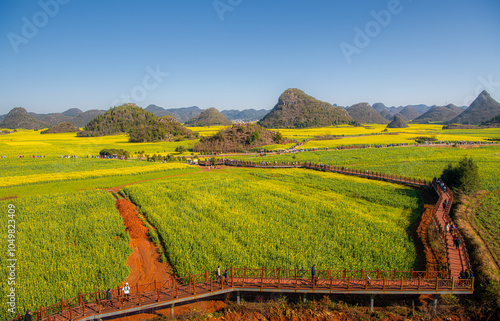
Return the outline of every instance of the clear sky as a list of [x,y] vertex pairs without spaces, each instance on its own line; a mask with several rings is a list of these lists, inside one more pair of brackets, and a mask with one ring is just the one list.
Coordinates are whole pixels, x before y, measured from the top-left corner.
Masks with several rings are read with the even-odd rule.
[[142,107],[153,104],[168,108],[197,105],[201,108],[215,107],[219,109],[273,108],[282,92],[288,88],[299,88],[318,99],[344,106],[362,102],[382,102],[389,106],[414,104],[443,105],[449,103],[468,105],[484,88],[500,102],[500,0],[373,0],[367,1],[345,0],[290,0],[286,1],[240,0],[129,1],[125,0],[47,0],[35,1],[1,0],[0,8],[0,115],[18,106],[37,113],[61,112],[70,108],[103,109],[126,102],[133,102]]

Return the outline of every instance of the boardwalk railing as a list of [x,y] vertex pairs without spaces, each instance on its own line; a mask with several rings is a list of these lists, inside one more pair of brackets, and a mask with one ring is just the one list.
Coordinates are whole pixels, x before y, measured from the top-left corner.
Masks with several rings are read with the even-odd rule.
[[[438,272],[416,271],[382,271],[378,270],[372,271],[359,270],[355,271],[343,270],[318,270],[314,281],[309,270],[290,269],[240,268],[229,267],[228,279],[216,279],[212,273],[205,273],[178,278],[171,278],[165,281],[131,286],[130,294],[126,297],[121,289],[117,288],[112,290],[113,300],[106,300],[106,291],[99,291],[93,293],[81,294],[68,300],[62,300],[58,303],[32,312],[32,318],[37,321],[82,320],[86,317],[103,317],[138,311],[149,308],[165,306],[193,299],[237,291],[316,293],[391,294],[445,294],[449,293],[462,294],[472,293],[473,289],[474,279],[459,280],[447,277]],[[13,320],[22,320],[19,316]]]
[[[53,305],[32,312],[32,319],[37,321],[80,320],[87,320],[86,315],[93,318],[116,316],[121,314],[166,306],[195,299],[237,291],[281,292],[306,293],[317,293],[392,294],[473,294],[474,279],[458,279],[450,275],[449,247],[446,247],[448,267],[447,271],[403,271],[393,270],[389,271],[371,270],[317,270],[315,279],[312,278],[309,270],[290,269],[240,268],[231,268],[227,280],[214,278],[213,274],[208,272],[179,278],[173,276],[166,280],[145,284],[133,285],[127,297],[120,288],[111,289],[113,300],[107,300],[105,291],[99,290],[93,293],[81,294],[71,299],[63,300]],[[444,222],[452,223],[449,213],[454,196],[449,189],[445,191],[435,180],[431,183],[424,180],[336,166],[322,164],[291,162],[255,162],[221,159],[217,159],[215,165],[267,168],[306,168],[352,175],[422,187],[431,185],[440,197],[434,209],[433,219],[445,246],[449,237],[436,214],[446,197],[448,201],[443,216]],[[456,231],[461,240],[461,251],[464,256],[464,266],[470,269],[470,263],[462,236]],[[213,165],[208,161],[199,163],[206,166]],[[22,320],[20,316],[11,320]]]
[[310,162],[279,162],[273,161],[261,162],[245,161],[229,159],[216,159],[213,164],[211,160],[199,161],[199,165],[203,166],[220,165],[243,167],[264,168],[304,168],[338,173],[357,176],[374,179],[400,183],[415,186],[422,186],[420,187],[428,186],[430,182],[420,179],[405,177],[398,175],[387,174],[383,173],[366,170],[350,169],[344,166],[336,166],[324,164],[317,164]]

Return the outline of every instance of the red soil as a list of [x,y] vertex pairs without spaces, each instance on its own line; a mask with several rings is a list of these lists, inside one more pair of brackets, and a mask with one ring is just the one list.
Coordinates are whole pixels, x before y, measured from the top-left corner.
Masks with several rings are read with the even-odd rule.
[[133,252],[129,257],[127,263],[131,269],[131,273],[126,281],[130,285],[150,283],[156,281],[169,279],[172,269],[167,263],[161,263],[161,258],[154,243],[150,241],[147,235],[148,229],[138,216],[135,206],[129,200],[121,199],[115,203],[123,218],[126,228],[131,238],[130,246],[133,248]]
[[[147,235],[148,229],[139,217],[135,205],[129,201],[124,199],[119,199],[116,203],[117,208],[123,217],[126,229],[131,238],[130,246],[133,248],[133,252],[129,257],[127,263],[131,269],[131,273],[126,280],[121,286],[128,282],[131,287],[137,284],[142,284],[169,279],[173,269],[167,263],[161,263],[161,258],[157,251],[158,247],[149,239]],[[208,313],[214,312],[224,308],[225,304],[219,301],[204,301],[185,305],[174,308],[175,315],[180,315],[192,311],[204,311]],[[153,319],[159,315],[170,316],[170,308],[162,310],[159,310],[154,313],[146,313],[115,319],[117,321],[136,321]]]

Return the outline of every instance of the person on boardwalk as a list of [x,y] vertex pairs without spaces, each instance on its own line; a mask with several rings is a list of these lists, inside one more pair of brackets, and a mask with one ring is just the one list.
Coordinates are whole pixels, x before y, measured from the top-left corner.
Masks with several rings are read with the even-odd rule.
[[456,237],[456,249],[459,250],[460,248],[461,243],[461,239],[457,236]]
[[28,310],[25,315],[24,320],[27,321],[32,321],[32,316],[30,311]]
[[127,299],[128,301],[130,290],[130,288],[128,283],[126,283],[122,290],[123,290],[124,295],[125,299]]
[[225,284],[228,284],[228,271],[226,268],[223,275],[223,280]]
[[216,280],[219,280],[221,278],[221,274],[220,267],[219,265],[216,270]]
[[108,287],[108,290],[106,292],[106,299],[105,306],[111,305],[112,304],[111,302],[113,298],[113,296],[111,291]]
[[311,269],[311,281],[314,286],[316,284],[315,280],[316,282],[316,264],[314,264]]

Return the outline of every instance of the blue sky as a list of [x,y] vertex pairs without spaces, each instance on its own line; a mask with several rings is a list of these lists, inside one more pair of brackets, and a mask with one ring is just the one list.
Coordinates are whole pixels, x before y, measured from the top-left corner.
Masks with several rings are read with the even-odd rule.
[[341,0],[297,0],[281,1],[239,0],[141,1],[52,0],[30,1],[6,0],[0,2],[0,114],[4,114],[14,107],[20,106],[37,113],[60,112],[70,108],[91,109],[107,109],[116,103],[133,102],[143,107],[153,104],[168,108],[198,105],[202,108],[215,107],[219,109],[273,108],[282,92],[288,88],[299,88],[318,99],[345,106],[361,102],[384,102],[387,106],[415,104],[469,104],[484,88],[500,102],[500,2],[496,0],[448,0],[438,1],[416,0],[373,0],[369,1]]

